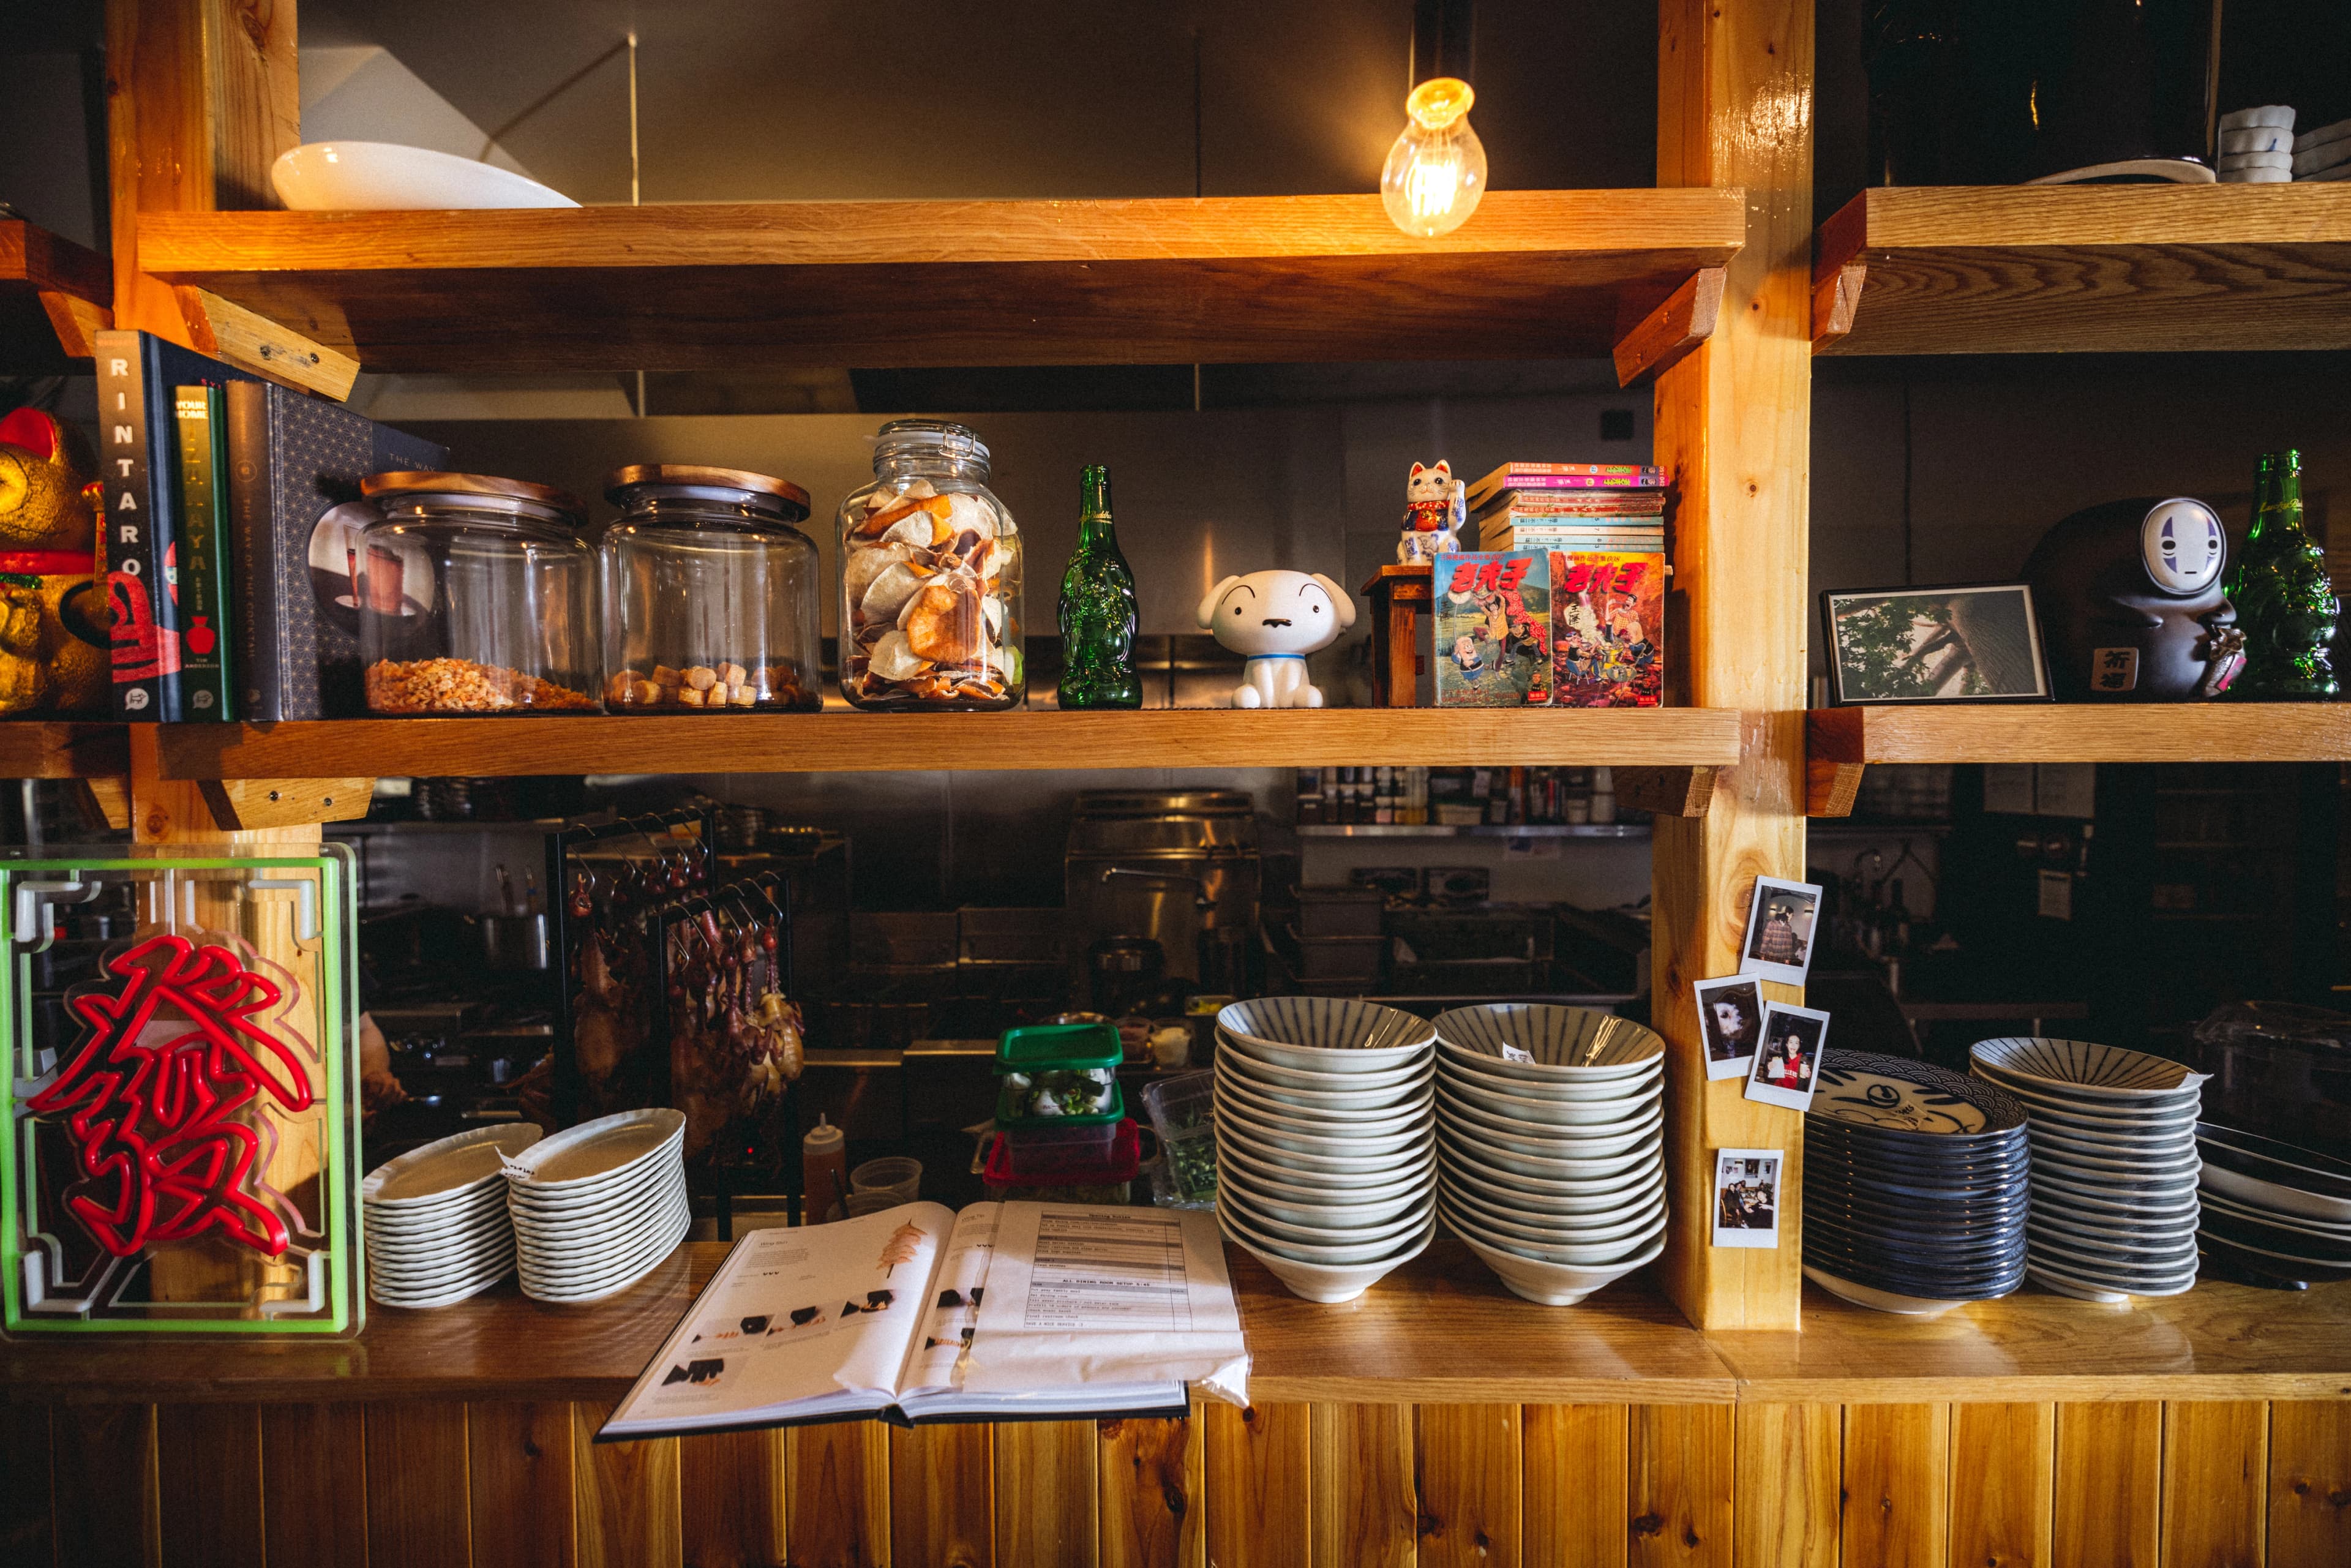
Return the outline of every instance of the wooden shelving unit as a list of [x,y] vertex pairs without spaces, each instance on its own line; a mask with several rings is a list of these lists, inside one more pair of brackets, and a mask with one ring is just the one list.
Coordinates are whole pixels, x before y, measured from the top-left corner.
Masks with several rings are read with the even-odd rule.
[[1871,763],[2049,762],[2351,761],[2351,705],[2222,703],[2198,704],[2111,704],[1856,707],[1812,710],[1807,716],[1808,813],[1818,818],[1850,815],[1863,768]]
[[345,720],[258,726],[186,724],[162,727],[157,741],[162,777],[182,779],[235,779],[392,774],[493,776],[635,773],[719,773],[1468,764],[1585,765],[1689,769],[1726,767],[1738,759],[1740,715],[1726,710],[1664,709],[1519,712],[1458,710],[1153,710],[1134,713],[875,714],[849,713],[714,716],[553,716]]
[[89,332],[111,324],[112,272],[107,258],[24,220],[0,218],[0,372],[24,374],[62,370],[68,360],[89,357]]
[[1876,188],[1859,194],[1821,226],[1816,238],[1813,332],[1816,351],[1826,355],[2306,350],[2351,348],[2351,188],[2334,183],[2263,185]]
[[1433,242],[1400,235],[1373,195],[1173,200],[766,204],[443,213],[146,212],[138,220],[141,267],[173,284],[196,286],[384,372],[673,370],[790,362],[863,367],[1576,357],[1627,352],[1631,372],[1652,373],[1711,330],[1721,267],[1744,242],[1743,192],[1731,188],[1490,193],[1470,225]]
[[65,779],[120,778],[130,770],[126,727],[112,723],[17,720],[0,722],[0,779]]

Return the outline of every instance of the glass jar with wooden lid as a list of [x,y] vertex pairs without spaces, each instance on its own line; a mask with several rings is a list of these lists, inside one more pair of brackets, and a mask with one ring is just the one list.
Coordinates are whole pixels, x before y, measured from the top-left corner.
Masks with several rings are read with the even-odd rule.
[[753,472],[700,465],[653,464],[626,466],[611,475],[606,494],[622,514],[601,538],[605,595],[605,703],[609,711],[652,714],[814,710],[820,707],[820,558],[814,541],[794,526],[809,517],[810,498],[797,484]]
[[371,476],[361,487],[380,514],[361,533],[354,554],[366,695],[370,712],[383,715],[475,715],[594,711],[598,708],[597,557],[581,534],[586,519],[583,504],[565,491],[518,480],[455,473],[401,472]]

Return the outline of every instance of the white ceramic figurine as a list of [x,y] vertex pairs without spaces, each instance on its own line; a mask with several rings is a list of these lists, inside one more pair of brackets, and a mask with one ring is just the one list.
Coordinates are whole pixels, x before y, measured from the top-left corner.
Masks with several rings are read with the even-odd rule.
[[1415,462],[1408,475],[1406,508],[1397,550],[1397,561],[1407,564],[1432,559],[1436,555],[1454,553],[1459,549],[1459,531],[1467,518],[1465,486],[1453,476],[1448,462],[1441,460],[1432,467]]
[[1243,684],[1233,691],[1228,705],[1238,708],[1321,707],[1322,694],[1308,681],[1306,656],[1331,644],[1355,620],[1355,606],[1340,585],[1326,576],[1283,570],[1271,570],[1223,579],[1199,603],[1197,620],[1227,649],[1248,656]]

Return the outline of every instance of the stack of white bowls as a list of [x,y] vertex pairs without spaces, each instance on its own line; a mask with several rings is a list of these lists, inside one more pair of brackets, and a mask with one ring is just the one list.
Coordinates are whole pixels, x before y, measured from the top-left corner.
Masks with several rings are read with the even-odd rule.
[[682,1154],[684,1116],[672,1108],[625,1112],[591,1121],[546,1138],[507,1164],[507,1199],[517,1248],[517,1270],[525,1294],[540,1301],[564,1302],[595,1301],[625,1289],[656,1267],[684,1240],[692,1223]]
[[1434,1030],[1427,1021],[1394,1009],[1347,998],[1274,998],[1231,1003],[1217,1016],[1215,1093],[1218,1219],[1225,1236],[1263,1262],[1292,1292],[1313,1301],[1345,1301],[1426,1249],[1434,1234],[1436,1169],[1432,1100]]
[[2108,1302],[2184,1292],[2194,1284],[2198,1272],[2199,1157],[2195,1134],[2205,1076],[2167,1059],[2095,1043],[2020,1036],[1983,1041],[1971,1046],[1972,1070],[2023,1102],[2028,1118],[2030,1208],[2026,1229],[2026,1274],[2060,1294]]
[[1451,1010],[1437,1018],[1439,1214],[1514,1294],[1545,1304],[1567,1305],[1655,1259],[1664,1249],[1667,1215],[1662,1127],[1665,1041],[1649,1029],[1593,1009],[1530,1004],[1503,1004]]
[[530,1124],[508,1124],[457,1134],[398,1156],[368,1174],[361,1186],[368,1288],[371,1300],[385,1305],[424,1309],[448,1305],[480,1292],[513,1270],[516,1255],[514,1232],[507,1215],[504,1161],[525,1152],[540,1139],[540,1128]]

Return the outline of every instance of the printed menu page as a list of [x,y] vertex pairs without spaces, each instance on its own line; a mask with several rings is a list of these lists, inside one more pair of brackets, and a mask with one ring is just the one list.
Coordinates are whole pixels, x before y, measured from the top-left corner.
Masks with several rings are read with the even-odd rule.
[[931,1271],[956,1219],[945,1207],[925,1202],[815,1228],[759,1229],[742,1239],[721,1276],[695,1304],[644,1381],[615,1415],[614,1428],[689,1427],[698,1418],[719,1422],[785,1404],[807,1405],[804,1415],[887,1406],[925,1307]]
[[957,1216],[936,1271],[920,1336],[914,1343],[899,1388],[906,1395],[953,1390],[962,1386],[960,1365],[971,1344],[988,1279],[1001,1204],[984,1202],[969,1206]]
[[1069,1383],[1113,1385],[1185,1382],[1242,1404],[1249,1358],[1213,1214],[1203,1211],[1010,1202],[1002,1206],[996,1223],[995,1245],[962,1381],[969,1391],[1006,1391]]

